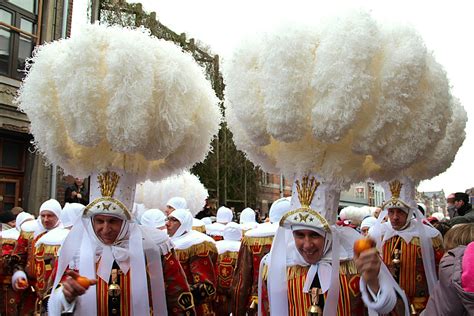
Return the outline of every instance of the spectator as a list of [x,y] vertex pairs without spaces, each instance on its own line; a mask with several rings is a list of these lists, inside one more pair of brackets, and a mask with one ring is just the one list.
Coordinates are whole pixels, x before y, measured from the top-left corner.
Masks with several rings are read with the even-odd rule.
[[88,205],[89,203],[89,198],[87,190],[84,185],[84,179],[80,178],[75,178],[75,180],[74,184],[66,188],[65,195],[65,202],[70,203],[79,203],[84,205]]
[[0,221],[2,225],[2,231],[10,229],[15,227],[15,222],[16,216],[9,210],[7,211],[0,212]]
[[463,192],[455,193],[454,201],[454,205],[458,215],[454,218],[449,221],[449,225],[453,226],[457,224],[474,222],[474,212],[472,206],[469,202],[469,195]]
[[447,209],[448,215],[450,218],[451,219],[458,215],[457,214],[454,204],[454,201],[455,195],[456,194],[453,193],[449,194],[446,200],[447,200]]
[[[474,272],[472,264],[472,260],[474,260],[474,223],[455,226],[446,234],[445,242],[453,242],[445,246],[450,247],[454,247],[447,252],[440,262],[439,271],[439,281],[428,301],[426,308],[421,315],[431,316],[442,315],[473,315],[474,307]],[[448,241],[446,239],[451,237],[456,237],[455,240]]]
[[16,206],[17,207],[13,207],[11,210],[11,211],[14,215],[16,219],[16,216],[20,213],[24,211],[22,207]]

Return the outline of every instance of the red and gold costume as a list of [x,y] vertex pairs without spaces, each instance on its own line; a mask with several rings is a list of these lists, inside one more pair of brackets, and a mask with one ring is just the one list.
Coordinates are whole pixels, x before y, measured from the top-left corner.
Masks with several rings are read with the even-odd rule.
[[233,289],[232,314],[244,316],[248,314],[251,315],[258,313],[256,308],[249,309],[251,305],[256,306],[258,299],[258,280],[260,263],[263,257],[270,251],[274,233],[276,229],[270,229],[273,224],[264,224],[263,227],[269,226],[267,230],[263,229],[263,233],[259,233],[259,228],[248,231],[242,240],[233,281]]
[[242,232],[241,225],[233,222],[227,224],[226,228],[224,230],[224,240],[216,242],[216,245],[218,253],[218,257],[216,269],[217,285],[217,297],[215,303],[215,308],[217,315],[229,315],[231,312],[231,301],[233,293],[232,288],[232,282],[239,252],[241,246]]
[[12,259],[11,254],[16,244],[17,239],[6,238],[4,232],[3,233],[1,239],[0,237],[2,254],[0,258],[0,265],[1,287],[0,298],[0,314],[11,315],[17,315],[18,313],[17,307],[20,303],[21,297],[21,292],[15,292],[11,286],[12,268],[10,265],[11,259]]
[[[352,260],[341,262],[339,278],[339,295],[337,316],[365,315],[369,315],[362,298],[359,286],[360,277]],[[311,304],[311,298],[309,293],[304,293],[303,288],[309,268],[309,266],[302,266],[297,265],[287,267],[288,299],[288,306],[289,308],[288,315],[305,315]],[[263,295],[262,302],[262,315],[269,315],[268,299],[267,292],[266,283],[264,283],[262,291]],[[326,299],[328,292],[323,294],[323,301]],[[267,277],[267,273],[263,273],[264,281]],[[390,315],[404,315],[395,312]],[[319,304],[324,306],[324,303]]]
[[[382,249],[383,260],[389,269],[393,276],[400,286],[405,292],[409,302],[418,313],[425,309],[429,296],[429,291],[423,264],[422,255],[419,237],[414,237],[408,244],[401,236],[394,236],[384,242]],[[435,255],[435,266],[437,272],[439,263],[444,253],[444,250],[441,237],[432,238],[433,248]],[[400,263],[394,263],[396,248],[399,252],[398,259]]]
[[[131,302],[131,284],[130,279],[131,275],[130,271],[125,274],[121,271],[118,265],[114,263],[112,272],[108,283],[97,276],[97,289],[96,293],[97,299],[97,315],[101,315],[128,316],[132,315]],[[186,316],[195,314],[192,294],[190,292],[186,277],[174,250],[172,250],[165,255],[161,256],[166,295],[167,310],[169,315]],[[120,291],[115,298],[111,293],[111,284],[119,285]],[[151,296],[150,298],[150,310],[152,306]]]
[[44,233],[34,238],[34,230],[36,230],[38,226],[36,221],[31,221],[22,225],[22,230],[14,248],[11,253],[12,261],[11,259],[9,270],[10,268],[14,272],[18,270],[24,270],[28,278],[28,288],[22,291],[14,291],[21,296],[20,303],[18,306],[19,314],[22,315],[33,315],[34,313],[38,297],[36,293],[31,289],[36,289],[36,280],[34,255],[35,243]]
[[[205,241],[180,250],[177,244],[176,253],[180,263],[185,273],[191,291],[193,295],[197,315],[216,315],[213,308],[213,302],[216,296],[216,280],[215,269],[217,261],[217,250],[215,244],[209,241]],[[195,231],[196,234],[203,234]]]
[[217,261],[216,275],[217,279],[217,294],[215,308],[217,315],[229,315],[231,311],[230,306],[232,295],[232,282],[235,269],[237,261],[238,252],[226,251],[225,253],[219,254]]

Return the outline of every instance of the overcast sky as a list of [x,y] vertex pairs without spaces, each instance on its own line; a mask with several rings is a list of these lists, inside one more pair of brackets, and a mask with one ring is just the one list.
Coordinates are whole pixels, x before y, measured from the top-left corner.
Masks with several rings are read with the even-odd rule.
[[[309,22],[335,14],[339,11],[354,8],[369,9],[378,20],[408,23],[414,26],[423,37],[428,48],[432,50],[438,62],[444,66],[448,74],[454,95],[460,99],[470,119],[466,128],[467,137],[459,151],[453,164],[448,170],[439,176],[421,183],[419,187],[419,191],[437,191],[443,189],[446,194],[458,191],[463,191],[474,186],[474,91],[472,75],[474,71],[474,58],[472,32],[474,28],[470,1],[418,1],[414,0],[384,1],[349,1],[293,0],[289,1],[273,0],[241,0],[237,1],[219,0],[151,0],[133,1],[128,2],[141,2],[147,11],[156,11],[159,21],[178,33],[186,33],[188,37],[193,37],[208,45],[214,53],[219,54],[223,59],[228,58],[239,41],[248,34],[258,31],[265,31],[282,22],[301,21]],[[80,30],[80,25],[85,22],[86,0],[75,0],[73,33]]]

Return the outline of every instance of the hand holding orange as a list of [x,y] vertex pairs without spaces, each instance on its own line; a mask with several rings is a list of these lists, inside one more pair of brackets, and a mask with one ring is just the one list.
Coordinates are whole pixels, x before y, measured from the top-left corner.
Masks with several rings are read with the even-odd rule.
[[79,276],[75,278],[76,282],[78,282],[83,288],[87,290],[92,283],[87,277]]
[[376,242],[371,238],[363,238],[356,240],[354,243],[354,253],[357,258],[363,251],[376,247]]
[[18,287],[21,289],[26,289],[24,288],[28,287],[28,281],[26,279],[22,278],[18,280],[17,283]]

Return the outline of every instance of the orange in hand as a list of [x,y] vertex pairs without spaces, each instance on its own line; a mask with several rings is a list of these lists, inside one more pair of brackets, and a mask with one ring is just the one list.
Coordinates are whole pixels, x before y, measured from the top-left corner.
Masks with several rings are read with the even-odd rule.
[[356,240],[354,244],[354,253],[357,257],[358,256],[364,251],[375,247],[376,246],[376,242],[371,238],[362,238],[357,240]]
[[28,281],[25,279],[19,279],[18,282],[18,286],[21,288],[26,288],[28,285]]
[[79,276],[75,279],[83,288],[85,288],[87,290],[91,284],[91,282],[87,277]]

